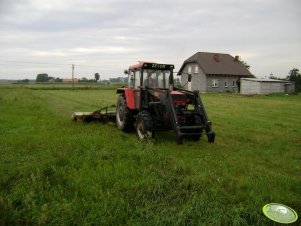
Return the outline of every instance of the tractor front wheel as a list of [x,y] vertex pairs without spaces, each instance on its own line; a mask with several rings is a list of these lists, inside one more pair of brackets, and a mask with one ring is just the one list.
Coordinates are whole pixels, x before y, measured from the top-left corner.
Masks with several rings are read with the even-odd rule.
[[132,111],[128,108],[126,102],[125,97],[122,93],[118,98],[116,110],[116,121],[117,127],[121,130],[125,132],[129,132],[133,130],[133,116]]
[[136,122],[136,129],[139,141],[140,140],[148,140],[152,138],[153,136],[153,121],[150,113],[149,112],[144,110],[145,111],[142,111],[138,114]]

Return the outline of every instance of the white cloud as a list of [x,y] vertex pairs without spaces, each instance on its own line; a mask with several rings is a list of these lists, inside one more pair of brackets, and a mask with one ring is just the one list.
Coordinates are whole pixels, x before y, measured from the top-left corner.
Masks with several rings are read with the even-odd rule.
[[[233,0],[189,0],[185,1],[175,0],[125,0],[113,0],[109,1],[101,0],[74,1],[68,0],[36,0],[16,1],[0,0],[0,60],[6,64],[1,66],[0,79],[9,76],[13,78],[22,78],[22,68],[26,77],[30,71],[35,78],[39,68],[32,64],[23,65],[4,61],[19,61],[55,63],[79,63],[88,65],[99,65],[100,71],[105,77],[121,75],[124,68],[131,64],[135,64],[137,60],[145,60],[169,63],[174,63],[177,70],[183,61],[197,51],[223,52],[241,56],[245,61],[251,65],[251,71],[256,75],[264,75],[272,72],[280,76],[285,76],[292,67],[301,68],[301,58],[298,54],[301,50],[301,36],[300,25],[301,17],[299,10],[301,3],[297,0],[267,0],[255,1]],[[69,68],[56,70],[44,67],[52,73],[65,74],[69,73]],[[82,66],[79,72],[85,74],[92,73],[95,69]]]

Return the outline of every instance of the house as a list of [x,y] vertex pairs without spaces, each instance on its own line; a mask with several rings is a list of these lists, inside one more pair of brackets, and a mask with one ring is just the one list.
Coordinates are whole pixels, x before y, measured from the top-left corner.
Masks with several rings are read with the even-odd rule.
[[241,94],[248,94],[246,95],[253,94],[261,94],[280,93],[291,93],[295,91],[295,84],[291,82],[283,80],[267,79],[244,78],[243,79],[242,77],[240,81],[241,87]]
[[[186,60],[184,61],[177,75],[181,76],[181,83],[185,89],[192,90],[198,90],[201,92],[224,92],[228,91],[233,92],[239,92],[239,84],[240,78],[245,77],[252,77],[252,75],[244,64],[240,61],[238,56],[234,57],[228,54],[218,53],[201,52],[197,52]],[[192,79],[191,83],[187,83],[188,74],[192,74]]]

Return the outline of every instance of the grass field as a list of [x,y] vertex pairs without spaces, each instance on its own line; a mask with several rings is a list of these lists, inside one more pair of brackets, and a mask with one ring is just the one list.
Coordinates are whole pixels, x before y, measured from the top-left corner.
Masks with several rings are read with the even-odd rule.
[[[202,94],[209,118],[213,123],[213,129],[216,133],[216,144],[209,144],[204,136],[199,142],[184,141],[184,145],[176,145],[173,131],[160,133],[155,143],[142,143],[138,141],[135,133],[126,134],[120,131],[113,125],[104,125],[96,123],[86,124],[71,122],[70,116],[73,111],[89,111],[115,103],[117,95],[113,89],[83,90],[69,90],[34,89],[13,87],[0,87],[0,225],[188,225],[275,225],[262,214],[261,208],[267,203],[276,202],[285,204],[295,209],[300,216],[301,210],[301,95],[288,96],[284,95],[261,96],[247,97],[234,94]],[[295,224],[300,224],[300,219]]]

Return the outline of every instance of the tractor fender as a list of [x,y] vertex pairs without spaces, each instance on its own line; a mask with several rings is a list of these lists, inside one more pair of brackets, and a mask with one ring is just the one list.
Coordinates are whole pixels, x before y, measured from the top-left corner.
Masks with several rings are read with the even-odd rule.
[[125,96],[127,105],[128,108],[133,110],[134,108],[135,110],[135,103],[134,90],[131,88],[117,88],[117,93],[122,94],[122,92]]

